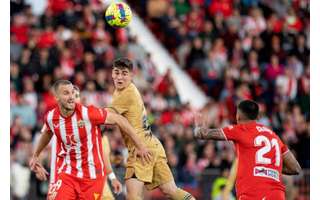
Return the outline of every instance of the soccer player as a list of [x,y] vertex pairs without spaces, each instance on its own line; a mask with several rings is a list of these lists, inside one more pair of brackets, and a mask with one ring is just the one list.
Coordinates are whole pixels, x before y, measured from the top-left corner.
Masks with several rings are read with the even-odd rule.
[[[53,192],[52,191],[51,189],[55,187],[55,184],[57,180],[57,175],[61,172],[61,168],[60,168],[63,162],[63,156],[64,152],[60,145],[57,145],[56,136],[53,135],[53,136],[51,140],[51,154],[50,175],[49,188],[48,192],[48,196],[51,196]],[[105,136],[102,136],[102,142],[103,158],[104,164],[107,170],[107,174],[113,188],[113,191],[117,194],[119,194],[122,190],[122,186],[121,184],[116,177],[112,169],[110,158],[110,149],[109,142],[107,136],[103,135]],[[102,200],[110,200],[114,199],[113,195],[109,187],[109,185],[107,180],[103,190],[102,196]],[[75,95],[75,101],[76,103],[80,103],[80,91],[78,87],[74,85]],[[39,172],[35,174],[40,180],[44,180],[47,178],[45,177],[42,178],[40,173]],[[44,129],[45,131],[45,125],[42,130],[42,133]]]
[[169,198],[175,200],[190,200],[195,198],[192,195],[176,186],[173,176],[167,162],[167,158],[162,144],[151,132],[150,127],[147,121],[147,115],[142,98],[136,86],[132,83],[133,73],[133,64],[128,58],[121,58],[114,61],[112,72],[112,77],[115,87],[112,99],[111,107],[115,112],[124,116],[135,129],[138,136],[152,153],[152,160],[149,164],[143,165],[143,160],[135,158],[135,148],[131,140],[125,135],[123,135],[125,144],[129,151],[129,156],[127,162],[125,178],[128,193],[127,198],[129,200],[138,200],[143,199],[143,190],[145,185],[148,190],[152,190],[158,188]]
[[210,129],[206,127],[204,118],[200,115],[195,115],[195,123],[194,136],[199,139],[212,140],[232,140],[235,144],[238,161],[238,165],[236,183],[237,199],[244,200],[255,200],[259,199],[268,200],[285,200],[285,188],[281,180],[282,174],[291,175],[299,174],[301,167],[293,155],[287,147],[272,130],[265,126],[256,122],[259,111],[258,103],[250,100],[245,100],[238,103],[236,116],[237,124],[228,126],[224,128],[214,129]]
[[62,172],[58,174],[57,180],[54,186],[50,188],[52,195],[48,199],[65,200],[77,200],[75,199],[95,200],[100,199],[105,180],[106,169],[102,157],[101,135],[99,125],[106,124],[117,124],[123,131],[133,142],[137,149],[135,156],[136,156],[147,163],[151,161],[150,153],[145,146],[136,135],[135,131],[125,118],[106,109],[99,109],[93,106],[87,107],[75,102],[74,88],[71,82],[64,80],[58,80],[53,87],[55,95],[58,105],[47,113],[45,117],[45,130],[41,135],[30,163],[30,168],[37,173],[44,174],[43,168],[38,159],[39,155],[52,138],[53,134],[56,136],[58,145],[61,144],[64,151],[63,162],[60,168]]

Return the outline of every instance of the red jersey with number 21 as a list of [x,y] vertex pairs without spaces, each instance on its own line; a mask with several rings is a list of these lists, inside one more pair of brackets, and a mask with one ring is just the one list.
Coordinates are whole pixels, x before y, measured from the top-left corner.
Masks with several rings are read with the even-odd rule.
[[225,135],[226,139],[234,142],[236,148],[238,160],[238,167],[236,183],[237,198],[241,200],[241,196],[252,197],[257,197],[257,194],[263,197],[268,195],[268,192],[276,190],[285,191],[285,187],[281,181],[282,171],[282,155],[289,151],[286,146],[274,132],[265,126],[254,122],[250,122],[248,123],[228,126],[222,129]]

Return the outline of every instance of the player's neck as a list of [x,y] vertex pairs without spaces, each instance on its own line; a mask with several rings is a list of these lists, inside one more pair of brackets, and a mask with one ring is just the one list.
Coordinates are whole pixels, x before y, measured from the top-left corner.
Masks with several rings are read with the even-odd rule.
[[67,109],[66,109],[63,107],[59,105],[60,112],[63,118],[64,117],[66,118],[70,116],[74,113],[74,108],[73,110]]
[[131,81],[128,85],[122,88],[116,88],[116,91],[120,92],[125,90],[126,89],[130,86],[131,83]]
[[119,92],[120,92],[126,89],[128,87],[124,87],[122,88],[116,88],[116,91]]
[[245,124],[249,123],[256,122],[255,120],[240,120],[236,123],[239,124]]

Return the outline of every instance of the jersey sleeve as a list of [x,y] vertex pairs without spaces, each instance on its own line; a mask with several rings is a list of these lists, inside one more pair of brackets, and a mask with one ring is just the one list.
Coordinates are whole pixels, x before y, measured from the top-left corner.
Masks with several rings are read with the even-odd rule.
[[40,132],[43,133],[48,131],[52,132],[51,131],[48,125],[46,124],[48,123],[44,123],[42,127]]
[[117,112],[115,113],[122,114],[128,111],[128,107],[124,106],[126,105],[118,104],[111,104],[110,108],[114,110],[115,111]]
[[93,106],[89,106],[91,107],[88,107],[88,112],[90,121],[94,124],[98,125],[103,124],[105,123],[107,115],[107,111],[104,109],[97,108]]
[[41,134],[42,133],[48,130],[51,131],[48,121],[48,112],[44,115],[43,120],[44,123],[43,126],[41,130]]
[[279,139],[281,143],[281,153],[282,155],[288,152],[289,150],[289,149],[286,144],[285,144]]
[[229,125],[229,126],[222,128],[222,130],[225,136],[226,140],[231,140],[236,142],[239,141],[240,137],[239,131],[240,133],[239,126],[235,125]]

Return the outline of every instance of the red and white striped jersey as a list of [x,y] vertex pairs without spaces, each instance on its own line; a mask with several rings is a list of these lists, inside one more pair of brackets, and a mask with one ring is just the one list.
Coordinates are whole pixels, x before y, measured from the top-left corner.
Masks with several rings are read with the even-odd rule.
[[77,103],[74,112],[70,117],[64,117],[60,114],[59,107],[56,107],[48,112],[45,117],[45,124],[56,137],[57,143],[56,147],[58,147],[57,161],[54,172],[62,173],[61,172],[80,178],[97,179],[106,174],[105,168],[103,162],[101,136],[99,125],[103,124],[105,122],[107,115],[107,111],[91,106],[87,107]]

